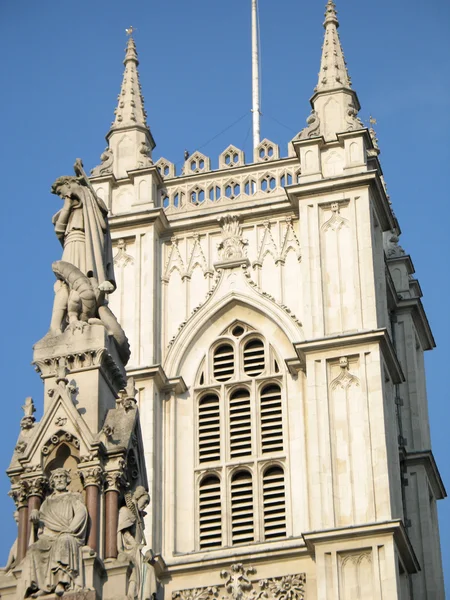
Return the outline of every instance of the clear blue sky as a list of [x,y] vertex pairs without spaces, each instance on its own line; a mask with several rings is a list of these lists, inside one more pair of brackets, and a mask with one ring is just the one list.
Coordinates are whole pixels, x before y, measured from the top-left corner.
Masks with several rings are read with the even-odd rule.
[[[184,149],[195,150],[245,114],[246,118],[202,149],[217,166],[217,155],[231,142],[250,154],[250,0],[127,0],[77,0],[2,0],[0,7],[1,82],[0,103],[1,130],[0,149],[2,166],[0,236],[3,269],[1,298],[2,330],[1,354],[3,407],[0,428],[0,507],[3,512],[0,561],[4,563],[14,537],[13,504],[7,495],[10,486],[5,474],[19,429],[23,399],[30,394],[42,410],[42,382],[31,366],[32,346],[48,329],[53,295],[51,264],[61,253],[51,227],[51,216],[59,207],[58,199],[50,194],[50,185],[57,176],[71,173],[74,159],[81,156],[87,169],[95,166],[105,145],[104,138],[111,122],[122,77],[125,27],[134,24],[140,61],[140,74],[151,128],[157,143],[155,158],[163,155],[174,162],[181,161]],[[362,106],[361,117],[366,121],[371,113],[377,118],[382,163],[394,209],[402,227],[401,245],[411,254],[424,294],[424,302],[438,347],[426,356],[433,449],[444,480],[450,489],[449,433],[450,415],[448,385],[443,383],[449,369],[449,249],[450,200],[448,191],[450,110],[449,43],[450,5],[447,0],[380,0],[376,2],[338,0],[341,38],[354,85]],[[262,135],[279,143],[285,156],[288,141],[304,126],[319,66],[325,0],[260,0],[262,55]],[[439,507],[444,566],[450,590],[450,501],[442,501]]]

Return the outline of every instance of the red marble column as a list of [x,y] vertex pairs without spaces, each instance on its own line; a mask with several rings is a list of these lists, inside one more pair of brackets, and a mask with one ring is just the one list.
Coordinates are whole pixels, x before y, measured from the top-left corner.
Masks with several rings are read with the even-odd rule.
[[17,557],[17,563],[19,564],[24,557],[25,557],[28,545],[28,506],[26,503],[22,503],[22,504],[18,506],[18,534]]
[[28,523],[27,542],[27,546],[34,541],[32,538],[32,534],[34,526],[30,519],[33,510],[39,510],[42,502],[42,498],[37,495],[30,495],[28,501]]
[[96,552],[98,552],[98,543],[99,521],[99,487],[95,484],[91,484],[86,487],[86,505],[90,519],[90,525],[87,545]]
[[118,508],[119,492],[115,489],[109,489],[105,495],[105,558],[117,558],[117,540],[118,518],[119,509]]

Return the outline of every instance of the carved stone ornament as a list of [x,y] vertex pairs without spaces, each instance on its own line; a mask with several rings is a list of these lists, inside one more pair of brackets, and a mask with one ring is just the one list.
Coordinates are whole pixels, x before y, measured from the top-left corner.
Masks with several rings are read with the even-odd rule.
[[405,254],[405,250],[399,245],[399,237],[394,231],[391,236],[388,240],[387,247],[387,258],[394,258],[406,255]]
[[138,162],[138,167],[140,168],[144,168],[153,165],[153,162],[150,156],[151,149],[145,142],[141,142],[141,144],[139,150],[140,158]]
[[248,241],[243,239],[239,216],[235,215],[226,215],[219,220],[222,231],[222,240],[218,247],[220,259],[223,261],[228,261],[232,262],[238,260],[246,258],[246,246],[248,245]]
[[105,473],[105,479],[106,491],[120,491],[125,483],[125,479],[124,474],[122,469],[119,470],[111,471]]
[[29,491],[28,496],[37,496],[43,498],[48,488],[48,481],[46,477],[42,475],[38,476],[28,480],[27,481],[29,485]]
[[315,137],[320,136],[320,119],[316,111],[312,110],[311,114],[307,117],[307,127],[302,130],[293,140],[302,140],[309,139]]
[[103,470],[99,465],[91,467],[80,469],[79,474],[80,479],[84,487],[93,486],[101,487],[103,483],[104,479],[104,474]]
[[24,412],[24,416],[21,420],[20,426],[22,430],[26,429],[30,429],[33,427],[36,420],[34,414],[36,411],[32,397],[27,397],[24,404],[22,408]]
[[172,600],[212,600],[219,597],[223,600],[305,600],[306,577],[305,573],[289,575],[279,577],[256,580],[250,578],[258,572],[251,566],[247,567],[240,563],[235,563],[227,570],[222,571],[220,575],[225,581],[223,586],[213,586],[174,591],[172,595]]
[[114,158],[112,149],[107,147],[104,151],[100,156],[101,164],[91,170],[91,177],[98,177],[104,175],[110,174],[113,170],[113,166]]
[[352,104],[348,106],[346,115],[347,131],[351,131],[363,129],[365,128],[364,124],[358,116],[358,111]]
[[135,397],[137,393],[137,389],[135,387],[134,378],[130,377],[128,379],[126,388],[120,392],[120,397],[117,403],[127,412],[132,409],[136,408],[137,405]]
[[12,488],[8,494],[13,500],[17,508],[21,508],[23,506],[27,505],[28,500],[29,486],[27,482],[22,480],[15,484]]

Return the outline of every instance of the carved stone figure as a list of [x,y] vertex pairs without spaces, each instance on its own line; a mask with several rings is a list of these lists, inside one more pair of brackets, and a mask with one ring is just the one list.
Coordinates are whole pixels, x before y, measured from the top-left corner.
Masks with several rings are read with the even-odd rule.
[[313,110],[307,119],[307,127],[300,132],[295,139],[301,140],[308,139],[315,137],[320,135],[320,120],[317,112]]
[[153,565],[154,555],[150,549],[144,556],[142,550],[146,543],[144,535],[144,526],[143,519],[145,508],[150,504],[150,496],[143,486],[138,486],[133,495],[126,494],[126,505],[121,508],[119,512],[118,537],[118,544],[119,558],[121,553],[129,558],[133,568],[129,581],[127,600],[151,600],[155,597],[157,586],[156,577]]
[[[7,573],[9,573],[16,567],[17,563],[18,539],[16,538],[10,550],[6,564],[4,570]],[[14,515],[14,519],[18,526],[19,516],[19,512],[15,510]]]
[[52,192],[62,197],[65,205],[53,218],[56,234],[63,247],[62,260],[53,263],[52,268],[57,278],[55,286],[55,298],[50,328],[50,332],[57,335],[61,333],[68,327],[82,330],[87,323],[101,323],[116,340],[121,357],[124,363],[128,361],[130,353],[128,341],[116,318],[107,305],[106,294],[112,293],[116,289],[110,233],[107,214],[108,210],[104,203],[96,194],[83,169],[81,161],[77,159],[74,168],[76,176],[64,176],[56,180],[52,187]]
[[80,571],[80,548],[85,544],[88,519],[88,513],[80,494],[69,492],[70,476],[67,470],[60,468],[53,471],[50,477],[50,484],[54,491],[43,503],[40,510],[32,510],[30,517],[31,522],[38,527],[38,540],[29,547],[23,570],[23,581],[25,589],[25,597],[30,596],[34,598],[53,593],[61,597],[66,590],[75,588],[75,581]]

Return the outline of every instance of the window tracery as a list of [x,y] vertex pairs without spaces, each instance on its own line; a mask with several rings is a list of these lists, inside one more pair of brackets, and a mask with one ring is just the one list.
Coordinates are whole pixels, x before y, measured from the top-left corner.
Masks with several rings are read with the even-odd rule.
[[287,536],[285,476],[286,462],[283,424],[284,402],[283,379],[275,352],[264,337],[244,323],[236,321],[227,328],[205,356],[196,378],[197,388],[195,393],[197,412],[197,458],[198,548],[202,550],[234,545],[281,539]]

